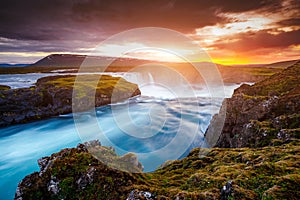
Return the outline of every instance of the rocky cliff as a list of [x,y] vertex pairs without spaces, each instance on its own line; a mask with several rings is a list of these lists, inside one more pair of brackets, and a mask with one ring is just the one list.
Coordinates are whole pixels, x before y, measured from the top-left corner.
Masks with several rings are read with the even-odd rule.
[[[82,111],[90,109],[96,106],[100,106],[115,102],[124,100],[134,96],[141,95],[137,85],[118,77],[114,77],[103,75],[99,81],[94,83],[98,75],[85,75],[75,76],[67,75],[65,76],[57,76],[45,77],[38,80],[35,87],[18,89],[12,89],[0,90],[0,126],[4,126],[12,124],[23,123],[34,120],[43,119],[49,117],[72,112],[72,105],[75,105],[76,111]],[[76,89],[74,84],[76,79]]]
[[[270,77],[251,86],[245,84],[235,90],[232,98],[224,100],[220,113],[214,117],[206,133],[206,137],[212,146],[216,143],[216,147],[259,147],[284,143],[289,141],[294,138],[300,138],[300,61],[294,64],[281,72]],[[216,139],[214,135],[217,128],[221,128],[221,135]],[[220,122],[223,115],[226,114],[224,125]]]

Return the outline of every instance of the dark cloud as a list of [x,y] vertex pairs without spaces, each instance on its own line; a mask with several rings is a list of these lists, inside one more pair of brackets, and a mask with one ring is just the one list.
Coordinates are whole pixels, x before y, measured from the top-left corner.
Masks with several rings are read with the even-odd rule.
[[283,20],[279,22],[278,21],[278,25],[283,26],[300,26],[300,18],[293,18],[289,19]]
[[84,37],[87,41],[89,38],[87,33],[94,34],[93,38],[101,33],[103,38],[114,33],[131,28],[147,26],[156,26],[169,28],[186,33],[191,32],[196,28],[219,23],[226,20],[217,16],[215,12],[240,12],[258,9],[275,4],[278,1],[260,0],[253,0],[246,3],[239,0],[226,0],[228,1],[216,0],[205,1],[197,0],[105,0],[28,0],[24,1],[12,0],[2,0],[0,4],[0,17],[1,21],[0,28],[0,37],[16,39],[37,40],[66,40],[79,39]]
[[234,38],[239,40],[231,43],[222,43],[222,41],[218,41],[214,46],[220,49],[233,50],[240,52],[248,52],[262,48],[283,48],[287,47],[291,45],[300,44],[300,30],[288,32],[285,32],[275,35],[268,33],[267,30],[265,30],[257,32],[251,32],[240,34],[235,35]]
[[[1,0],[0,5],[0,51],[24,52],[28,51],[33,52],[37,51],[46,52],[52,52],[75,51],[81,48],[93,47],[101,41],[114,34],[128,29],[148,26],[169,28],[184,33],[194,33],[195,29],[203,27],[224,24],[232,20],[224,17],[219,13],[239,13],[251,11],[267,14],[273,12],[284,14],[293,10],[299,10],[300,0],[252,0],[247,2],[239,0],[129,0],[28,0],[24,1],[16,0]],[[254,35],[242,34],[235,36],[241,40],[235,43],[225,44],[221,41],[217,44],[219,48],[226,48],[230,49],[237,48],[244,50],[258,48],[258,46],[268,47],[295,44],[299,44],[299,31],[284,33],[275,36],[262,31]],[[300,16],[296,13],[293,19],[285,19],[278,23],[278,26],[286,26],[299,25],[299,20]],[[1,38],[11,39],[1,43]],[[284,1],[290,4],[281,3]]]

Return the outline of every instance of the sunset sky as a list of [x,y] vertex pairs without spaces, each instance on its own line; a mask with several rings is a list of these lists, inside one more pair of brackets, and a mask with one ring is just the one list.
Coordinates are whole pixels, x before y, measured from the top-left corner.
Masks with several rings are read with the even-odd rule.
[[[89,54],[100,42],[117,33],[134,28],[149,27],[161,27],[171,29],[179,32],[190,38],[206,50],[214,62],[226,64],[270,63],[285,60],[300,59],[300,0],[253,0],[249,1],[233,0],[42,0],[28,0],[24,1],[16,0],[1,0],[0,7],[0,63],[31,63],[51,53],[62,53]],[[124,41],[124,43],[112,46],[116,50],[124,45],[147,47],[147,42],[137,44]],[[175,42],[172,47],[180,51],[188,51]]]

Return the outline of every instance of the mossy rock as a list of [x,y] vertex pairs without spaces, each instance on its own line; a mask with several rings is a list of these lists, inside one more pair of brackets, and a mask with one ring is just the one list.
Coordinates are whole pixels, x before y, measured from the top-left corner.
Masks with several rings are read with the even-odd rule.
[[0,91],[4,91],[12,89],[11,88],[11,87],[6,85],[0,85]]
[[[76,149],[67,149],[51,156],[57,158],[44,174],[41,176],[33,174],[23,180],[21,184],[24,199],[40,199],[44,198],[59,199],[63,198],[72,199],[126,199],[130,192],[135,189],[142,191],[148,191],[155,195],[159,199],[174,199],[178,198],[187,199],[220,199],[220,190],[227,181],[232,180],[233,186],[233,191],[229,199],[296,199],[300,195],[298,189],[300,186],[300,147],[299,149],[300,141],[296,139],[287,144],[254,149],[248,148],[225,149],[219,148],[213,148],[204,156],[199,156],[200,149],[195,149],[184,159],[171,162],[165,167],[150,173],[130,173],[113,169],[96,159],[87,152]],[[93,181],[89,182],[84,188],[78,186],[78,180],[90,171],[91,173],[91,168],[96,169],[93,172]],[[54,176],[59,182],[60,192],[55,195],[47,190],[47,185]],[[115,156],[114,154],[107,152],[106,155]],[[104,148],[106,152],[111,148]]]

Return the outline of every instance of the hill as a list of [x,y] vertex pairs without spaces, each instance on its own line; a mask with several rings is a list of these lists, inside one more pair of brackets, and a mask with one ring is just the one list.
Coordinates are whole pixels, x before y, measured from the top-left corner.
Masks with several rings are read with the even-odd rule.
[[[94,56],[89,56],[87,61],[81,69],[81,71],[88,72],[98,72],[102,71],[111,72],[128,72],[141,65],[147,64],[151,67],[156,68],[164,66],[172,68],[189,80],[193,82],[198,79],[200,83],[202,79],[198,74],[193,65],[195,63],[179,63],[165,62],[128,58],[121,58]],[[62,73],[77,72],[79,68],[86,58],[87,56],[83,55],[61,54],[52,54],[32,64],[25,67],[10,67],[9,70],[0,67],[0,74],[12,74],[35,73],[50,73],[58,70]],[[275,63],[263,66],[264,65],[254,65],[228,66],[217,64],[216,65],[225,83],[257,82],[279,72],[295,61],[286,61],[279,63]],[[111,62],[110,67],[105,66]],[[201,62],[196,64],[201,65]],[[204,66],[207,63],[203,63]]]

